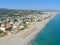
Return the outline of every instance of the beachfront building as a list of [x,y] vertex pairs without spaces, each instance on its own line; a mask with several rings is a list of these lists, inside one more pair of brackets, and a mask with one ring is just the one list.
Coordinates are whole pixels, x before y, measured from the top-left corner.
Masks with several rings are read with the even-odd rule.
[[15,33],[27,26],[31,24],[33,24],[39,20],[41,21],[46,19],[50,17],[50,15],[51,17],[53,13],[48,13],[50,12],[47,13],[46,11],[45,13],[39,14],[32,14],[20,16],[14,16],[10,17],[10,16],[7,17],[3,20],[0,19],[0,30],[5,31],[13,31],[11,32]]

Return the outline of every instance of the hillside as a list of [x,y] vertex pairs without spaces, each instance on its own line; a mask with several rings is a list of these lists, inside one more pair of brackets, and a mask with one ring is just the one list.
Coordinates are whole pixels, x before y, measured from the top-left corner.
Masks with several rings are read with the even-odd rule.
[[40,13],[40,11],[32,10],[18,10],[10,9],[0,8],[0,16],[4,15],[4,16],[8,15],[7,16],[19,15],[22,16],[20,15],[24,15],[35,14],[35,13],[38,14]]

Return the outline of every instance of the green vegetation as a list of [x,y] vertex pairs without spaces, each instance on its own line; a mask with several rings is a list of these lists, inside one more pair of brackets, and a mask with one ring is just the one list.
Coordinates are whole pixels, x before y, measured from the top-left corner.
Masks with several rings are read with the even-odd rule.
[[0,16],[19,16],[32,14],[40,14],[41,12],[40,11],[32,10],[18,10],[8,9],[0,8]]
[[6,36],[7,34],[7,33],[0,30],[0,37]]

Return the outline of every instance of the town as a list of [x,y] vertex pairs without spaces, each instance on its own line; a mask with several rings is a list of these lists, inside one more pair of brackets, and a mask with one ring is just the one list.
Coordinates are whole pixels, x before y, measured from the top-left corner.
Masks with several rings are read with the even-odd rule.
[[52,16],[56,14],[56,12],[41,12],[41,14],[32,14],[19,16],[3,16],[5,17],[1,16],[0,17],[0,37],[4,36],[8,34],[9,36],[10,33],[13,34],[17,33],[24,30],[26,28],[28,28],[28,26],[33,24],[37,22],[41,22],[43,20],[47,19]]

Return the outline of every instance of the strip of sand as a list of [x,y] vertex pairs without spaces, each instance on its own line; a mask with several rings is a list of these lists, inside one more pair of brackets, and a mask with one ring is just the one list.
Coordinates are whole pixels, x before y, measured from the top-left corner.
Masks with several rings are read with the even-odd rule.
[[34,30],[33,33],[30,34],[26,39],[26,45],[30,45],[30,43],[34,40],[36,36],[45,26],[48,22],[56,16],[55,14],[54,16],[50,17],[50,18],[37,23],[36,27],[31,30]]
[[29,45],[29,44],[33,39],[34,41],[34,39],[36,36],[45,26],[55,15],[54,15],[48,19],[44,20],[43,21],[32,24],[29,28],[22,31],[16,34],[14,34],[1,38],[0,39],[0,45]]

